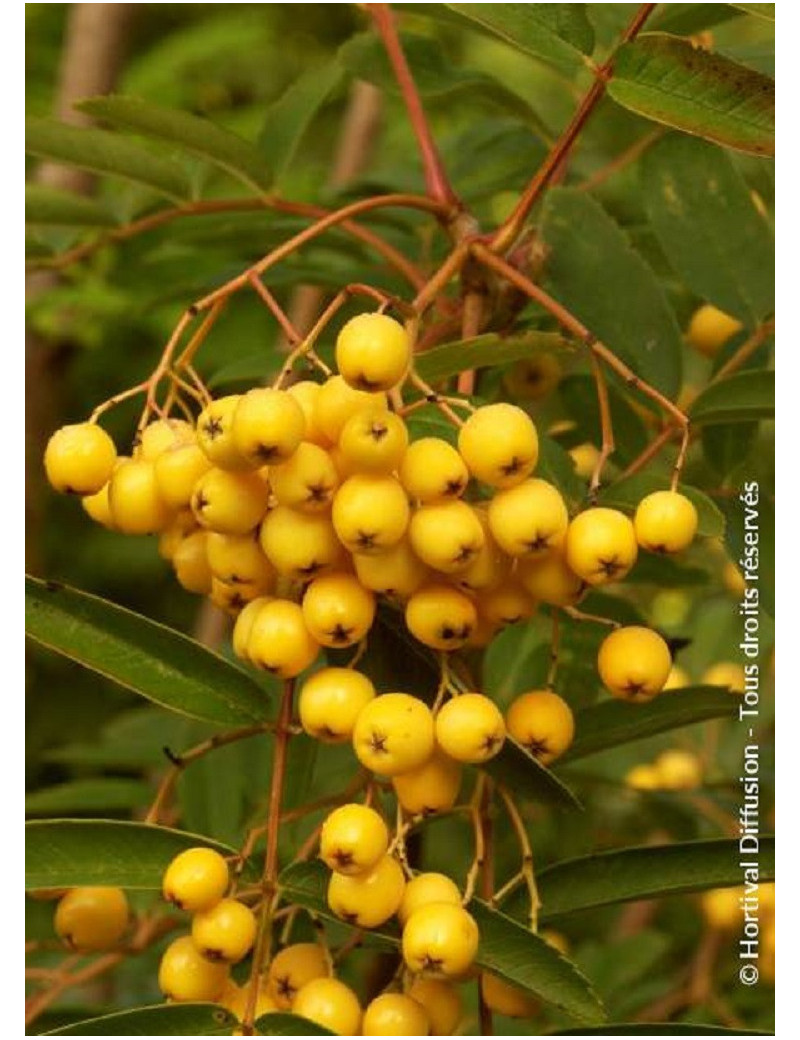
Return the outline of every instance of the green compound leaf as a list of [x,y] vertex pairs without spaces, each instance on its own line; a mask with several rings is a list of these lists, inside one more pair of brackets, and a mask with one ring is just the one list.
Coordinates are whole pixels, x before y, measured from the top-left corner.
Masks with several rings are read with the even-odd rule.
[[638,39],[621,47],[616,54],[613,76],[608,86],[608,93],[621,105],[652,120],[738,150],[758,155],[774,156],[774,115],[775,93],[774,81],[764,75],[721,56],[694,47],[688,40],[661,33],[642,34]]
[[419,354],[415,359],[416,372],[427,382],[433,384],[457,375],[463,371],[485,367],[501,367],[530,357],[540,352],[553,353],[567,346],[567,341],[557,333],[533,331],[503,338],[495,333],[489,333],[465,340],[443,344]]
[[766,3],[759,4],[755,3],[749,4],[731,4],[730,6],[747,13],[774,22],[775,20],[775,3],[768,4]]
[[141,780],[107,777],[75,780],[33,791],[25,797],[25,812],[30,815],[50,815],[68,813],[129,810],[146,804],[153,792],[151,785]]
[[69,227],[105,227],[114,226],[117,222],[105,206],[98,202],[75,193],[38,184],[25,184],[25,219],[28,224]]
[[115,95],[87,99],[75,106],[92,116],[141,135],[152,138],[188,152],[217,166],[252,189],[259,191],[266,190],[272,185],[269,171],[257,148],[249,141],[207,119],[181,110],[164,107],[136,98]]
[[290,1035],[302,1036],[325,1035],[332,1036],[336,1034],[301,1016],[285,1013],[268,1013],[256,1021],[258,1035],[273,1035],[277,1036]]
[[[25,890],[93,885],[117,886],[128,889],[160,890],[165,869],[175,856],[186,849],[201,846],[215,849],[225,856],[235,856],[235,850],[203,836],[154,825],[124,821],[59,819],[28,822],[25,829],[26,871]],[[255,864],[247,863],[242,876],[255,880],[259,877]]]
[[642,162],[641,183],[650,221],[672,266],[694,295],[710,302],[750,326],[774,311],[774,237],[768,224],[754,205],[748,185],[728,154],[712,144],[682,135],[669,135],[648,149]]
[[191,196],[191,187],[189,178],[179,164],[150,152],[119,134],[93,128],[80,128],[45,119],[30,119],[26,125],[26,152],[43,158],[88,170],[95,173],[112,175],[146,186],[175,201],[182,202]]
[[576,738],[568,752],[559,759],[559,765],[615,747],[709,719],[738,716],[740,699],[728,693],[721,693],[716,687],[694,686],[664,693],[650,702],[642,705],[631,705],[618,701],[606,701],[579,712],[576,717]]
[[447,4],[443,6],[460,16],[473,27],[512,46],[523,53],[555,62],[574,65],[591,52],[594,46],[594,31],[586,13],[586,4],[479,4]]
[[85,1020],[54,1030],[42,1035],[113,1036],[135,1035],[144,1036],[176,1035],[193,1036],[213,1036],[230,1035],[237,1021],[234,1015],[218,1005],[204,1004],[175,1003],[144,1007]]
[[[538,875],[537,882],[542,903],[542,919],[547,920],[579,911],[641,899],[690,893],[717,887],[728,887],[742,884],[738,840],[718,839],[706,841],[693,841],[661,846],[642,846],[597,853],[550,866]],[[760,843],[759,860],[761,881],[772,881],[775,875],[774,842],[773,837],[763,837]],[[526,896],[518,891],[504,903],[505,910],[517,917],[526,913]]]
[[688,411],[692,425],[704,425],[754,421],[761,419],[773,419],[775,407],[775,371],[743,371],[713,383],[700,393]]
[[[468,908],[479,926],[481,940],[476,963],[582,1021],[598,1022],[604,1019],[602,1008],[587,981],[572,964],[552,947],[519,923],[475,899]],[[280,888],[289,900],[333,920],[337,920],[328,908],[325,894],[330,873],[322,863],[298,863],[284,870],[279,879]],[[397,945],[401,939],[395,925],[385,925],[367,932],[370,939],[384,945]]]
[[658,279],[642,257],[633,248],[626,234],[596,200],[576,189],[554,188],[547,195],[542,216],[541,234],[549,252],[546,273],[552,295],[567,307],[602,342],[627,362],[638,375],[673,399],[680,385],[682,341],[680,329]]
[[26,578],[26,633],[37,642],[173,711],[206,721],[234,725],[260,722],[265,719],[267,707],[266,694],[259,685],[242,671],[202,645],[175,631],[107,601],[59,584]]
[[[598,497],[599,504],[632,513],[642,498],[650,493],[667,488],[667,483],[663,477],[640,472],[615,482],[601,491]],[[723,514],[711,499],[704,493],[693,487],[681,484],[678,490],[693,502],[698,514],[698,534],[704,537],[719,537],[724,534],[725,523]]]

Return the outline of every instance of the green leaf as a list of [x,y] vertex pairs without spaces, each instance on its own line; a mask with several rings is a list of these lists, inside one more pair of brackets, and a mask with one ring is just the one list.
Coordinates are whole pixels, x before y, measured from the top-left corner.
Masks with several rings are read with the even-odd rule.
[[517,796],[564,809],[581,809],[581,804],[571,790],[548,769],[540,763],[524,748],[511,738],[507,737],[500,752],[482,767],[486,773],[507,787]]
[[[160,890],[164,871],[171,860],[185,849],[198,846],[211,847],[228,856],[234,855],[236,850],[203,836],[154,825],[125,821],[60,819],[27,822],[25,830],[26,868],[25,890],[93,885],[108,885],[131,889]],[[257,880],[257,867],[251,862],[246,865],[242,875]]]
[[102,599],[59,584],[26,578],[26,633],[37,642],[171,710],[202,720],[226,724],[256,723],[264,719],[267,706],[265,693],[255,681],[220,656],[182,634]]
[[172,1035],[196,1036],[229,1035],[236,1024],[236,1019],[234,1015],[218,1005],[204,1004],[175,1003],[143,1007],[86,1020],[53,1030],[43,1035],[114,1036],[132,1035],[149,1036]]
[[[539,119],[524,99],[504,86],[502,81],[481,70],[457,67],[434,39],[415,34],[401,33],[403,49],[421,96],[442,97],[461,91],[469,90],[501,107],[505,115],[514,114],[536,126],[540,125]],[[398,93],[398,86],[380,39],[372,31],[355,35],[340,48],[339,58],[346,69],[354,75],[373,83],[389,93]]]
[[564,348],[567,341],[557,333],[533,331],[507,337],[502,337],[495,333],[489,333],[465,340],[442,344],[420,354],[415,359],[415,366],[419,375],[431,385],[450,378],[466,370],[487,367],[499,367],[528,358],[539,351],[554,352]]
[[118,134],[93,128],[80,128],[45,119],[30,119],[26,125],[26,152],[43,158],[88,170],[97,173],[121,177],[150,188],[178,202],[184,202],[191,194],[190,182],[184,170],[172,160],[154,154]]
[[576,717],[576,737],[568,752],[559,759],[559,765],[615,747],[709,719],[738,716],[740,700],[729,693],[722,693],[715,687],[696,686],[674,691],[668,691],[646,704],[632,705],[617,701],[606,701],[580,711]]
[[573,460],[566,450],[554,439],[540,432],[539,437],[539,455],[535,475],[556,485],[564,497],[570,510],[577,510],[585,497],[587,488],[585,482],[576,474]]
[[[476,963],[583,1021],[596,1022],[603,1019],[602,1010],[588,983],[573,965],[548,944],[520,924],[482,902],[474,900],[468,907],[480,929],[480,945]],[[330,872],[320,862],[295,864],[283,871],[279,880],[280,889],[290,901],[308,908],[329,919],[337,920],[328,908],[325,895]],[[398,945],[400,938],[399,931],[393,924],[369,931],[369,938],[383,944]]]
[[37,790],[25,796],[25,812],[31,815],[52,815],[61,813],[129,810],[145,804],[152,795],[152,786],[141,780],[107,777],[75,780]]
[[713,383],[700,393],[691,406],[689,412],[691,424],[702,425],[749,421],[774,418],[775,388],[775,371],[743,371]]
[[334,61],[322,67],[315,67],[307,71],[291,84],[284,94],[269,106],[258,140],[257,145],[275,181],[280,178],[290,163],[303,136],[317,112],[342,79],[343,71],[338,62]]
[[554,1036],[561,1035],[567,1036],[586,1035],[640,1035],[663,1036],[675,1035],[694,1036],[710,1035],[727,1036],[771,1036],[775,1034],[743,1029],[733,1029],[690,1022],[633,1022],[629,1023],[617,1023],[591,1029],[571,1028],[567,1030],[558,1030],[550,1034]]
[[[582,434],[593,444],[600,445],[602,437],[600,415],[595,381],[590,375],[575,374],[564,377],[559,385],[559,393],[570,418],[577,423]],[[633,461],[646,447],[648,440],[647,430],[641,417],[636,413],[622,393],[614,385],[608,385],[608,393],[612,423],[615,436],[615,451],[611,458],[625,465]]]
[[[548,919],[592,908],[659,896],[668,896],[742,884],[742,874],[739,862],[738,840],[717,839],[705,841],[695,841],[659,846],[643,846],[596,853],[550,866],[538,875],[537,882],[542,903],[542,919]],[[774,838],[762,838],[759,856],[761,881],[774,880]],[[516,895],[505,905],[521,913],[525,900],[524,896]]]
[[709,143],[681,135],[668,135],[645,152],[641,170],[641,183],[650,221],[671,264],[693,294],[710,302],[748,325],[758,322],[774,310],[774,239],[770,228],[753,203],[748,185],[728,154]]
[[594,1023],[603,1021],[606,1017],[601,1004],[590,984],[574,965],[544,940],[501,912],[489,908],[485,903],[475,900],[468,906],[477,923],[480,933],[480,944],[477,963],[510,983],[521,987],[580,1021]]
[[624,232],[597,202],[587,194],[575,189],[554,188],[549,192],[543,209],[541,233],[550,251],[546,271],[552,294],[580,319],[593,334],[627,362],[638,375],[673,399],[680,385],[682,341],[680,329],[662,288],[649,266],[633,248]]
[[[618,481],[601,490],[598,499],[600,504],[632,513],[642,498],[655,491],[665,489],[665,479],[656,475],[640,472]],[[679,491],[692,501],[698,511],[698,534],[705,537],[719,537],[724,534],[725,525],[722,513],[712,500],[704,493],[693,487],[681,483]]]
[[112,95],[88,99],[79,103],[76,107],[98,119],[109,122],[125,129],[166,143],[210,162],[257,192],[268,190],[271,184],[268,168],[258,150],[251,142],[205,118],[181,110],[164,107],[138,98]]
[[594,32],[586,14],[586,4],[485,4],[445,4],[446,8],[462,16],[465,20],[489,35],[500,39],[526,54],[564,64],[573,65],[585,55],[591,54],[594,46]]
[[742,11],[773,22],[775,21],[775,3],[768,4],[766,3],[756,4],[758,3],[744,4],[740,3],[729,5]]
[[770,78],[721,56],[693,47],[690,41],[660,33],[643,35],[618,49],[608,92],[621,105],[652,120],[738,150],[758,155],[774,156],[774,83]]
[[256,1023],[258,1035],[293,1035],[302,1036],[325,1035],[332,1036],[336,1034],[301,1016],[287,1013],[273,1012],[262,1016]]
[[739,422],[732,424],[705,425],[701,431],[703,454],[706,460],[722,480],[727,480],[735,470],[749,465],[749,457],[759,432],[759,422]]
[[114,226],[117,222],[102,204],[94,200],[69,191],[54,188],[39,184],[26,184],[25,193],[25,221],[30,224],[72,227],[103,227]]

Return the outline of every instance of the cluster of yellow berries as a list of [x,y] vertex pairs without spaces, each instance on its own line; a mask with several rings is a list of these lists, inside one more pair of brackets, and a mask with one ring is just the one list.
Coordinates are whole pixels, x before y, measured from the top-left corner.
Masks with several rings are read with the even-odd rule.
[[691,790],[703,785],[703,765],[699,758],[691,751],[676,748],[666,750],[657,756],[653,763],[642,763],[633,767],[626,776],[626,783],[631,787],[638,790]]
[[[182,419],[158,418],[143,428],[130,458],[118,458],[113,442],[95,422],[65,427],[53,434],[45,453],[45,469],[54,488],[81,495],[88,514],[111,529],[130,534],[159,533],[161,554],[171,561],[179,582],[238,616],[233,645],[238,655],[282,678],[293,678],[313,663],[321,647],[345,648],[362,642],[373,623],[378,595],[403,605],[407,628],[424,645],[443,652],[488,643],[500,626],[530,616],[539,603],[573,606],[587,588],[622,579],[634,564],[639,548],[674,554],[689,545],[697,529],[697,514],[691,502],[677,491],[658,491],[641,500],[633,520],[613,508],[588,508],[571,519],[558,488],[532,474],[538,459],[538,433],[526,411],[505,402],[476,408],[459,428],[457,448],[437,436],[409,442],[409,430],[386,396],[404,377],[412,360],[404,327],[381,312],[352,318],[340,331],[335,352],[340,372],[321,384],[305,380],[283,389],[262,387],[209,402],[194,424]],[[664,685],[655,668],[642,681],[607,669],[609,690],[616,695],[645,700]],[[653,635],[639,639],[635,646],[664,660],[666,651]],[[471,482],[491,497],[473,502],[463,498]]]

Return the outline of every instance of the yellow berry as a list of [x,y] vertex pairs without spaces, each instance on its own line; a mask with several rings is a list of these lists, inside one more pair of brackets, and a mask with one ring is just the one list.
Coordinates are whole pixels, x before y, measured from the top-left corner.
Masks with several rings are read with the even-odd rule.
[[469,472],[465,463],[456,449],[445,440],[435,437],[427,437],[416,441],[409,446],[400,464],[399,477],[410,498],[425,504],[444,499],[458,498],[465,492],[469,479]]
[[352,553],[370,554],[382,552],[398,543],[408,527],[409,505],[403,488],[394,477],[377,475],[355,474],[346,480],[335,495],[332,511],[333,525],[340,541]]
[[701,684],[727,687],[733,694],[744,694],[746,687],[745,671],[742,665],[732,662],[719,662],[710,666],[701,677]]
[[212,575],[210,598],[215,605],[235,618],[243,608],[251,602],[259,598],[259,589],[254,586],[243,584],[236,584],[232,585],[222,581]]
[[266,387],[256,387],[241,396],[234,413],[232,426],[233,442],[238,454],[254,467],[277,464],[289,458],[297,449],[305,433],[305,418],[302,408],[294,398],[285,391]]
[[629,518],[619,511],[603,507],[585,509],[570,522],[566,537],[566,561],[569,567],[577,576],[590,585],[600,585],[623,579],[636,561],[638,549],[634,528]]
[[270,467],[269,480],[277,501],[281,504],[303,512],[316,513],[328,510],[339,485],[339,477],[330,455],[325,449],[312,443],[302,442],[292,456],[284,462]]
[[463,1006],[460,994],[454,986],[441,980],[430,978],[418,977],[413,980],[408,990],[408,994],[425,1008],[429,1018],[431,1035],[454,1035],[463,1016]]
[[370,871],[387,852],[389,843],[389,834],[386,824],[380,814],[368,806],[352,803],[339,807],[329,814],[323,823],[320,835],[320,857],[332,870],[345,875],[359,875]]
[[592,477],[600,456],[600,453],[596,446],[588,442],[572,447],[568,452],[572,460],[576,474],[580,477],[587,480]]
[[375,616],[375,601],[374,594],[362,586],[356,577],[349,574],[334,572],[314,579],[305,592],[302,603],[303,616],[310,633],[323,646],[334,648],[344,648],[360,642],[368,632]]
[[721,932],[731,932],[740,927],[743,920],[743,910],[741,902],[742,892],[741,887],[711,889],[703,893],[700,899],[701,910],[710,927]]
[[479,407],[467,420],[459,432],[458,443],[459,451],[471,473],[477,480],[498,488],[510,487],[521,482],[534,470],[538,457],[538,438],[535,426],[529,416],[521,409],[513,405],[503,402]]
[[48,480],[55,490],[84,496],[96,493],[105,485],[112,475],[117,455],[114,443],[103,428],[93,423],[82,423],[62,427],[51,436],[47,444],[44,456],[44,465]]
[[449,903],[429,903],[416,910],[405,923],[402,936],[402,951],[405,962],[410,971],[449,977],[460,976],[470,968],[478,952],[479,938],[478,926],[470,914],[463,908]]
[[109,493],[110,481],[102,486],[100,490],[92,494],[83,496],[81,502],[83,509],[91,519],[110,530],[114,530],[114,523],[110,508]]
[[729,339],[743,328],[741,322],[711,304],[703,304],[692,315],[686,334],[688,344],[707,357],[714,357]]
[[294,1014],[310,1020],[338,1035],[349,1036],[359,1035],[362,1015],[361,1008],[357,998],[351,989],[339,980],[332,978],[315,978],[305,984],[297,994],[292,1009]]
[[281,950],[272,960],[269,967],[267,978],[268,991],[278,1008],[282,1010],[290,1009],[300,989],[313,979],[329,977],[330,969],[325,951],[319,944],[310,942],[290,945]]
[[396,321],[383,313],[363,313],[352,318],[343,326],[337,338],[335,352],[337,368],[350,387],[365,391],[389,390],[404,378],[411,360],[411,345],[405,329]]
[[345,465],[352,473],[359,472],[378,474],[390,474],[398,468],[408,445],[408,431],[401,417],[379,406],[372,406],[357,412],[348,419],[343,428],[338,443],[339,451]]
[[235,444],[233,434],[233,423],[236,410],[241,399],[240,395],[230,395],[211,402],[201,413],[197,419],[196,430],[197,443],[213,465],[218,468],[228,470],[244,470],[256,468],[258,462],[254,465],[240,454]]
[[254,621],[261,607],[271,600],[271,596],[261,596],[252,600],[243,607],[236,618],[232,634],[232,645],[236,656],[246,661],[250,661],[247,648]]
[[413,815],[423,814],[427,815],[448,810],[456,804],[462,781],[462,766],[437,748],[426,762],[417,768],[392,777],[392,785],[398,801],[405,811]]
[[660,785],[658,773],[656,769],[653,765],[644,763],[635,766],[628,771],[625,777],[625,783],[633,789],[642,791],[657,790]]
[[406,883],[403,898],[397,913],[398,919],[403,926],[413,912],[423,906],[432,903],[451,903],[460,907],[462,902],[461,892],[453,880],[444,874],[434,872],[420,873]]
[[111,949],[118,945],[128,927],[130,914],[127,897],[121,889],[113,887],[89,887],[72,888],[59,901],[55,912],[54,927],[57,934],[69,948],[78,953],[89,953]]
[[538,932],[540,938],[542,939],[564,956],[567,956],[569,952],[569,943],[567,939],[563,934],[552,929],[543,929]]
[[735,598],[740,599],[744,594],[746,587],[745,579],[739,567],[732,561],[726,559],[722,572],[722,581],[726,588]]
[[190,936],[183,936],[174,940],[167,948],[161,958],[158,975],[158,985],[165,997],[176,1002],[214,1002],[225,992],[229,978],[229,966],[223,962],[214,963],[201,955]]
[[304,380],[293,384],[287,388],[287,391],[300,406],[304,414],[305,422],[305,433],[304,440],[327,449],[331,446],[332,442],[318,427],[315,418],[315,408],[317,399],[321,390],[321,384],[308,380]]
[[513,557],[527,557],[544,556],[559,548],[565,539],[569,521],[566,505],[559,491],[551,484],[541,479],[528,479],[511,488],[498,491],[490,502],[488,514],[488,522],[493,535],[500,548]]
[[540,1006],[538,1001],[521,988],[510,983],[496,975],[488,972],[482,972],[480,979],[481,995],[485,1004],[495,1013],[515,1018],[529,1018],[538,1013]]
[[667,679],[664,685],[663,690],[679,689],[687,687],[691,685],[691,680],[687,672],[678,665],[673,664]]
[[696,508],[687,497],[677,492],[664,490],[652,493],[640,501],[634,517],[634,529],[639,546],[650,551],[668,554],[680,552],[691,544],[697,531],[698,519]]
[[188,591],[202,596],[211,592],[213,576],[208,562],[207,547],[208,532],[199,529],[184,537],[174,550],[171,562],[179,584]]
[[164,451],[156,458],[154,464],[157,487],[162,500],[173,510],[189,507],[195,484],[210,470],[212,463],[195,441],[188,443],[178,443]]
[[435,731],[437,743],[447,755],[459,762],[475,764],[486,762],[499,753],[505,740],[506,729],[502,714],[493,701],[479,693],[467,693],[451,698],[439,711],[435,720]]
[[166,527],[161,531],[158,541],[158,552],[163,559],[171,561],[180,543],[190,534],[198,530],[198,526],[192,513],[186,509],[174,515]]
[[512,565],[511,559],[500,550],[491,532],[486,511],[477,507],[474,512],[482,527],[484,535],[483,544],[464,570],[457,572],[457,582],[460,587],[470,592],[478,592],[497,587],[509,577]]
[[422,584],[431,576],[429,569],[414,553],[408,537],[404,536],[400,541],[385,551],[375,554],[354,554],[353,561],[357,576],[362,585],[377,593],[401,599],[406,599],[419,589]]
[[340,374],[329,378],[321,387],[314,404],[314,418],[317,429],[321,431],[331,444],[337,444],[345,424],[350,417],[363,409],[377,406],[385,409],[388,405],[385,393],[370,393],[350,387]]
[[[249,988],[247,984],[239,986],[230,978],[223,992],[216,1002],[234,1014],[240,1022],[244,1019],[248,1005]],[[268,993],[266,986],[262,983],[258,989],[254,1009],[254,1020],[258,1020],[263,1015],[276,1012],[279,1008]],[[233,1035],[242,1035],[240,1030],[236,1030]]]
[[536,603],[526,589],[516,580],[509,578],[497,586],[481,592],[479,598],[479,613],[481,618],[491,626],[494,630],[532,616],[536,608]]
[[422,587],[409,598],[405,612],[405,619],[409,630],[420,642],[434,649],[445,650],[457,649],[465,644],[476,626],[477,616],[475,605],[467,595],[450,586],[433,584]]
[[303,513],[285,506],[277,506],[266,515],[260,529],[260,544],[267,558],[280,574],[302,581],[308,580],[342,563],[344,556],[343,550],[330,519],[327,515]]
[[580,577],[572,571],[567,563],[563,548],[543,558],[523,558],[519,560],[515,573],[517,578],[536,601],[562,607],[574,605],[579,599],[584,586]]
[[158,533],[167,525],[171,518],[171,512],[159,494],[153,463],[144,460],[132,459],[120,464],[114,471],[109,482],[109,507],[115,529],[125,534],[137,535]]
[[135,457],[154,462],[165,452],[177,446],[195,444],[195,434],[193,425],[185,420],[168,418],[156,420],[150,423],[142,430],[134,453]]
[[409,524],[409,536],[412,548],[419,559],[432,568],[443,573],[455,574],[464,570],[474,561],[485,542],[484,530],[475,510],[463,501],[457,499],[420,506],[414,513]]
[[179,908],[193,913],[210,909],[222,899],[229,885],[229,869],[226,860],[215,850],[205,847],[193,847],[179,854],[171,861],[164,875],[162,886],[162,893],[164,898]]
[[423,1007],[408,995],[390,992],[381,994],[370,1002],[365,1010],[362,1023],[362,1036],[383,1036],[396,1035],[421,1037],[429,1035],[430,1024],[427,1013]]
[[375,696],[375,688],[367,676],[350,668],[328,667],[320,670],[306,680],[300,692],[299,703],[299,715],[304,731],[313,737],[327,743],[341,743],[351,739],[356,720],[361,711]]
[[236,963],[244,958],[252,947],[256,937],[257,927],[256,917],[249,907],[235,899],[225,897],[209,909],[197,912],[193,917],[191,933],[192,939],[202,955],[210,960]]
[[269,486],[258,473],[235,472],[212,467],[196,484],[191,499],[191,508],[199,523],[208,529],[229,535],[244,535],[254,530],[261,521],[267,510],[269,495]]
[[283,679],[294,678],[313,663],[319,651],[319,645],[313,638],[306,627],[301,608],[296,604],[287,600],[273,599],[268,601],[255,613],[246,646],[248,659],[255,665]]
[[405,883],[403,871],[397,860],[392,855],[384,855],[371,869],[364,873],[352,876],[333,872],[330,878],[327,891],[327,903],[334,914],[354,926],[361,928],[375,928],[386,922],[398,909],[402,900]]
[[243,535],[231,535],[208,531],[206,543],[208,562],[213,575],[220,581],[233,586],[245,586],[263,593],[274,590],[276,578],[275,571],[263,552],[258,541],[253,532]]
[[662,690],[672,666],[669,648],[659,634],[641,626],[630,626],[617,629],[606,637],[600,647],[598,655],[598,670],[605,686],[617,698],[634,702],[642,702],[650,700]]
[[358,716],[353,733],[353,745],[357,758],[367,768],[382,775],[392,777],[418,768],[431,757],[435,746],[433,717],[427,705],[419,699],[404,693],[387,693],[375,698],[364,707]]
[[573,713],[566,701],[550,690],[534,690],[522,694],[513,700],[506,713],[506,723],[509,735],[526,749],[544,765],[548,765],[563,754],[572,743],[575,729]]
[[702,785],[703,779],[703,765],[695,754],[681,749],[671,749],[661,753],[654,762],[660,788],[668,790],[692,790]]

